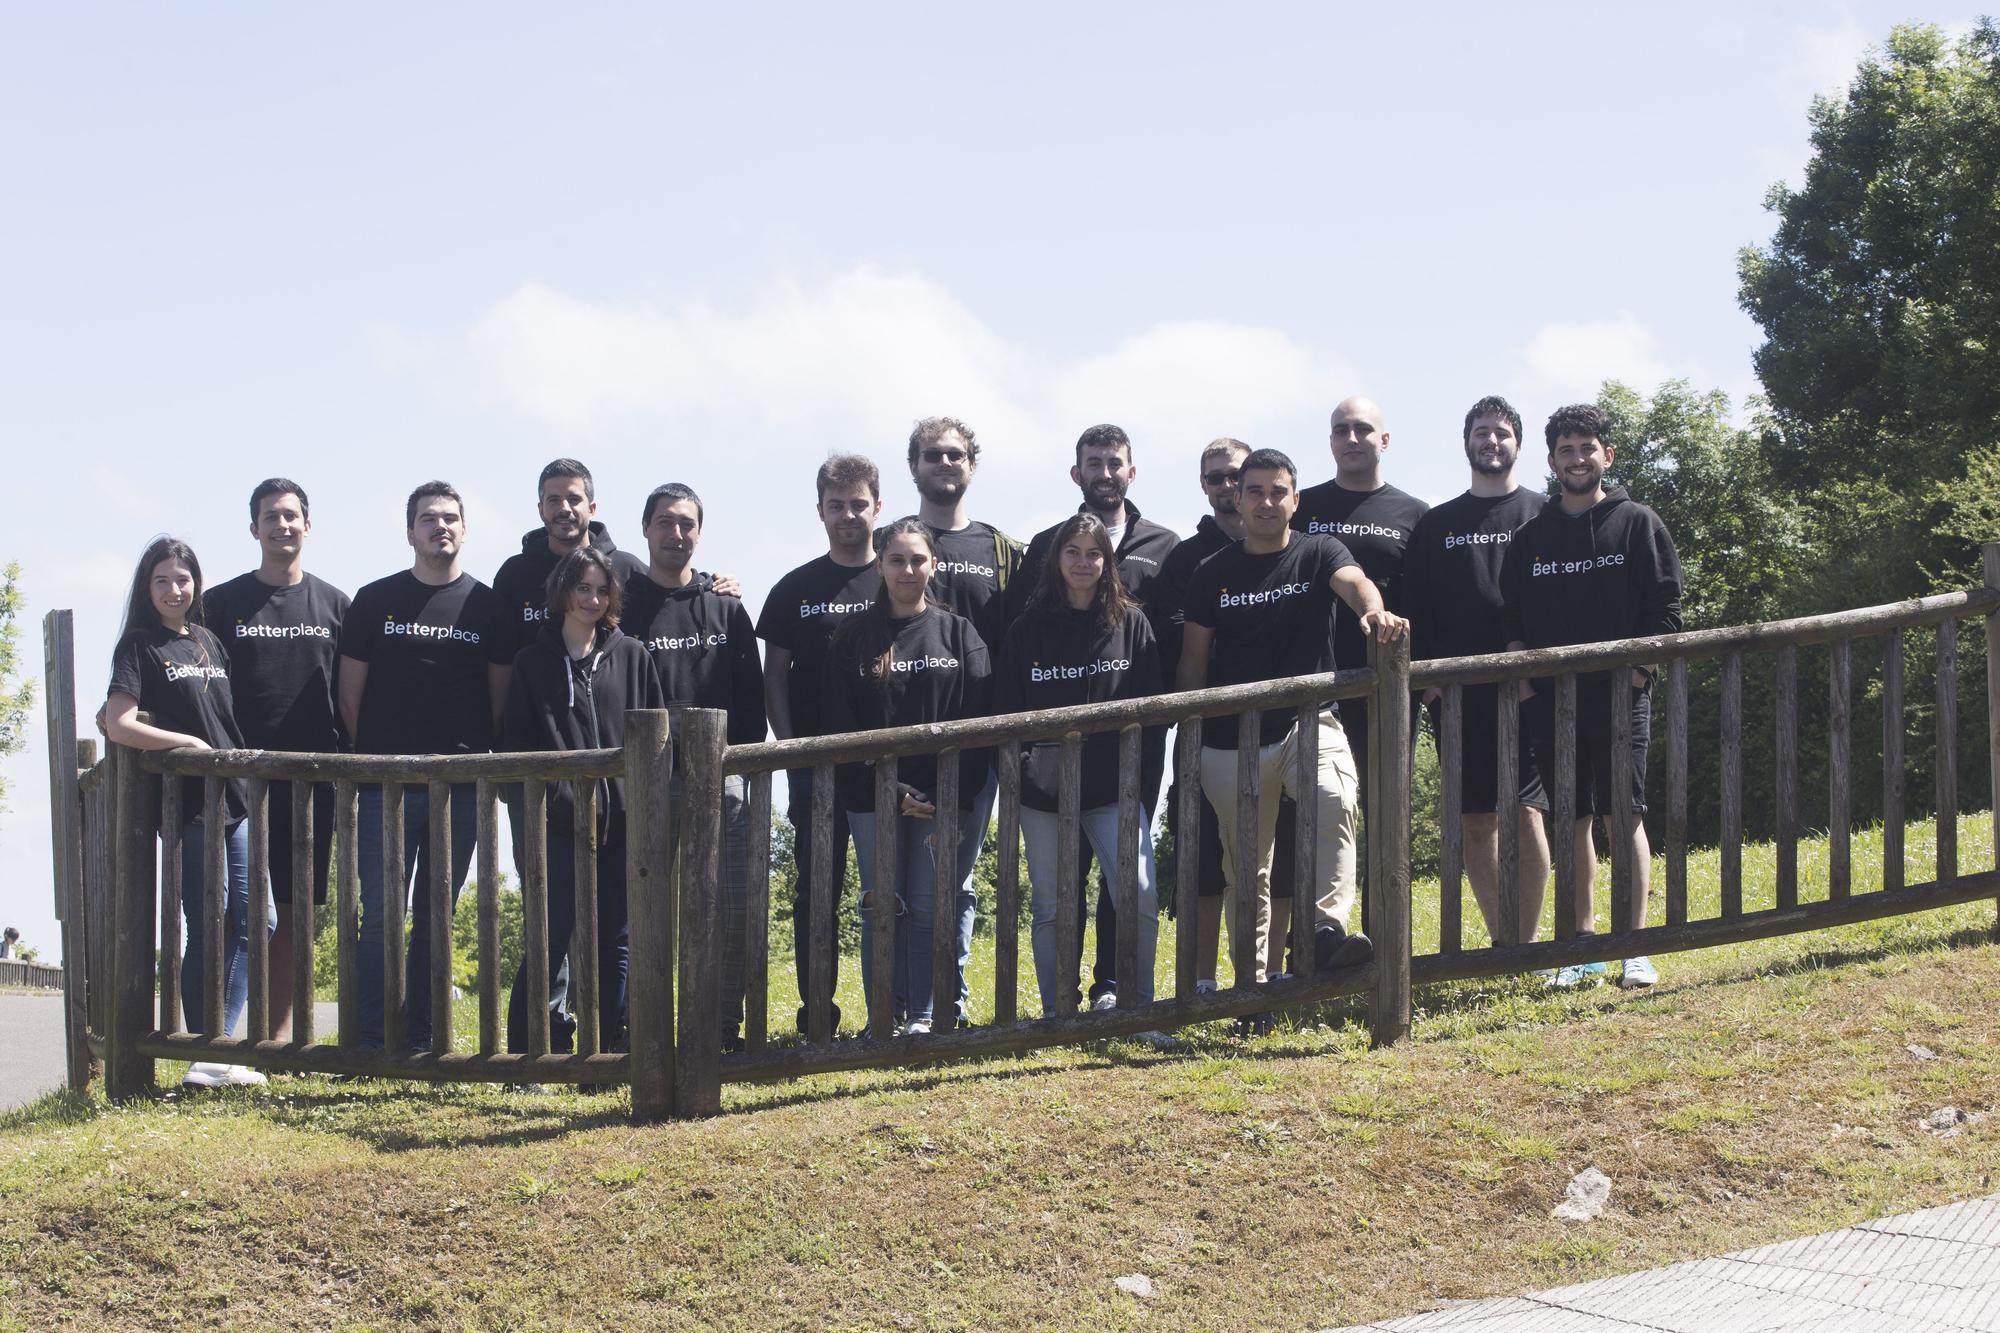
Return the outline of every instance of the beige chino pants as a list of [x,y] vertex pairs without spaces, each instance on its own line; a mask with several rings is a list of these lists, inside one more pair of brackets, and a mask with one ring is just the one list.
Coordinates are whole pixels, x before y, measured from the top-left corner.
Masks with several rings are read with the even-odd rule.
[[[1297,803],[1316,800],[1316,836],[1315,927],[1335,922],[1345,928],[1355,897],[1359,784],[1351,752],[1336,712],[1330,708],[1320,711],[1318,723],[1317,769],[1313,791],[1301,791],[1296,724],[1281,741],[1258,748],[1257,863],[1254,879],[1257,982],[1265,980],[1264,967],[1271,916],[1269,879],[1281,793],[1290,794]],[[1237,751],[1204,747],[1200,753],[1203,791],[1215,813],[1220,832],[1227,902],[1234,902],[1243,878],[1236,870]],[[1302,891],[1310,870],[1301,864],[1298,877]]]

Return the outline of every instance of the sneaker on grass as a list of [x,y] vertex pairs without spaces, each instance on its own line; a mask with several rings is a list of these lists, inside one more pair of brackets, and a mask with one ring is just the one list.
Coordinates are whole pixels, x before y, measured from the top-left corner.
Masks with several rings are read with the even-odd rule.
[[1092,1011],[1098,1012],[1114,1010],[1118,1007],[1118,998],[1115,991],[1107,991],[1095,997],[1090,1006]]
[[1658,983],[1658,971],[1646,956],[1624,959],[1619,984],[1620,988],[1631,989],[1648,987]]
[[1568,966],[1558,969],[1548,984],[1554,989],[1574,989],[1587,985],[1596,985],[1604,979],[1607,973],[1607,965],[1602,961],[1585,964]]
[[926,1036],[932,1033],[932,1022],[928,1019],[914,1019],[909,1021],[904,1030],[904,1036]]

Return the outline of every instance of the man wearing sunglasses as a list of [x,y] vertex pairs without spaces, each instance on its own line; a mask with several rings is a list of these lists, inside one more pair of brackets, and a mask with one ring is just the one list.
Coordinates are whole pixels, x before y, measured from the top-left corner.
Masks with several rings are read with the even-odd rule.
[[[908,464],[921,501],[916,515],[930,530],[938,557],[929,595],[950,610],[969,619],[993,652],[1003,640],[1012,607],[1007,592],[1020,570],[1024,553],[1022,545],[997,527],[970,518],[966,497],[978,464],[979,446],[972,428],[952,417],[932,417],[917,422],[908,440]],[[882,549],[883,532],[875,533],[875,549]]]

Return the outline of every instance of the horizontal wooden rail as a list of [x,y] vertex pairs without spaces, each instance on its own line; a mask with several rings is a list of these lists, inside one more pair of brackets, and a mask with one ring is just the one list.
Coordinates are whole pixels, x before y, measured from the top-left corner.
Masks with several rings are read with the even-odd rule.
[[427,1081],[532,1082],[627,1082],[630,1076],[630,1056],[624,1053],[587,1055],[531,1055],[523,1053],[424,1053],[392,1055],[384,1051],[323,1045],[302,1047],[283,1041],[250,1042],[247,1038],[209,1039],[196,1035],[153,1033],[139,1039],[138,1046],[141,1055],[174,1060],[209,1060],[303,1073],[341,1074]]
[[1197,717],[1228,717],[1250,710],[1272,710],[1339,699],[1366,698],[1375,687],[1376,673],[1371,667],[1280,680],[1157,695],[1145,698],[1031,711],[1015,714],[798,739],[729,746],[724,771],[732,775],[932,753],[948,748],[982,748],[1012,741],[1056,740],[1069,730],[1084,734],[1118,730],[1128,725],[1169,726]]
[[842,1040],[815,1046],[769,1047],[761,1053],[725,1056],[720,1065],[724,1082],[772,1081],[821,1073],[928,1064],[973,1057],[987,1058],[1045,1047],[1124,1037],[1151,1030],[1164,1030],[1301,1006],[1343,996],[1367,994],[1376,984],[1376,968],[1372,964],[1335,973],[1246,985],[1129,1008],[1083,1012],[1004,1025],[968,1028],[917,1037]]
[[1569,939],[1448,954],[1419,955],[1411,961],[1413,982],[1423,984],[1504,976],[1527,971],[1706,948],[1832,928],[1992,899],[2000,890],[2000,870],[1961,875],[1954,880],[1673,925],[1650,926],[1634,932],[1578,935]]
[[2000,611],[2000,589],[1981,588],[1843,612],[1756,624],[1548,648],[1413,662],[1411,672],[1412,690],[1540,677],[1716,656],[1731,652],[1768,650],[1787,645],[1814,644],[1894,629],[1929,625]]
[[234,750],[178,750],[141,752],[141,767],[149,772],[194,777],[225,777],[324,782],[344,781],[360,784],[440,782],[462,784],[485,780],[510,782],[536,778],[565,781],[623,777],[623,752],[615,749],[450,755],[375,755]]

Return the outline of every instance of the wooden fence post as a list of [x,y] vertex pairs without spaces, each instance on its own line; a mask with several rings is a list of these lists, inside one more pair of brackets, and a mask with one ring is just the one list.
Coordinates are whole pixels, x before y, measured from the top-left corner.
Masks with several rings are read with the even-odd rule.
[[721,877],[725,873],[722,823],[723,759],[726,746],[727,714],[719,709],[677,709],[676,767],[683,798],[680,852],[678,1014],[673,1115],[680,1119],[714,1115],[720,1110],[721,1009],[722,957],[726,926],[723,918]]
[[109,746],[115,795],[113,872],[110,880],[112,949],[106,1068],[107,1092],[115,1101],[151,1092],[155,1081],[154,1060],[137,1053],[136,1044],[151,1028],[155,966],[153,932],[155,830],[151,794],[158,781],[140,769],[138,752],[116,744]]
[[[1986,618],[1986,673],[1988,726],[1989,800],[1992,810],[1996,868],[2000,868],[2000,613],[1989,613]],[[1985,588],[2000,591],[2000,543],[1989,542],[1983,545],[1983,572]],[[1996,896],[1995,936],[2000,939],[2000,896]]]
[[623,739],[626,773],[629,950],[628,1033],[633,1120],[638,1124],[657,1123],[671,1115],[675,1072],[674,1042],[675,904],[672,891],[673,813],[671,799],[671,760],[669,716],[663,709],[627,712]]
[[1370,640],[1370,660],[1378,676],[1368,710],[1370,773],[1364,779],[1372,784],[1367,825],[1369,918],[1375,954],[1376,979],[1370,1006],[1371,1045],[1380,1048],[1407,1037],[1411,1023],[1411,962],[1412,956],[1410,852],[1409,844],[1410,746],[1409,642],[1406,636],[1388,645]]
[[85,1010],[84,913],[82,907],[82,842],[74,667],[73,613],[67,609],[50,610],[44,617],[45,672],[43,692],[48,735],[54,907],[61,928],[67,1085],[77,1092],[87,1088],[91,1071]]

